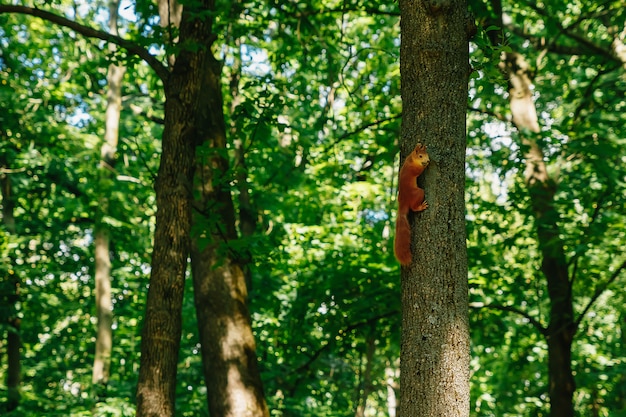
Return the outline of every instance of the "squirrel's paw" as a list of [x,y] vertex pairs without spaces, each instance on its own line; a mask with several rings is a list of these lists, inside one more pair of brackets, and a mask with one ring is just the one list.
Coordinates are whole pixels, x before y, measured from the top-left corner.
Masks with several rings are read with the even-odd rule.
[[413,210],[418,212],[426,210],[429,206],[427,202],[425,201],[418,206]]

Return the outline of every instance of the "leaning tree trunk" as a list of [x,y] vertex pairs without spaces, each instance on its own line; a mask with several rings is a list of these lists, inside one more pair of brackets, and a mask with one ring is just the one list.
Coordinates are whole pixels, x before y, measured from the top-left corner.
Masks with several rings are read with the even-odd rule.
[[[542,261],[541,268],[547,282],[550,305],[549,323],[545,333],[548,347],[548,366],[550,409],[551,417],[574,417],[573,395],[575,390],[575,382],[572,371],[571,352],[576,326],[573,310],[572,287],[569,277],[567,261],[558,225],[559,214],[555,206],[556,180],[549,175],[542,150],[537,140],[540,134],[540,128],[533,98],[532,78],[530,65],[520,53],[513,51],[503,54],[504,60],[499,64],[509,83],[509,94],[510,106],[513,122],[520,135],[526,166],[524,175],[530,199]],[[493,12],[489,23],[503,28],[503,13],[501,0],[494,0],[492,4]],[[503,43],[503,31],[489,31],[492,45],[499,45]]]
[[532,97],[532,83],[530,75],[530,67],[522,55],[514,52],[508,52],[502,65],[508,77],[510,86],[509,93],[511,110],[513,121],[521,136],[526,164],[525,179],[529,194],[534,217],[538,243],[542,257],[541,269],[547,281],[550,304],[549,324],[545,334],[547,339],[550,407],[550,416],[555,417],[574,417],[573,397],[575,385],[571,364],[571,350],[576,327],[573,310],[573,303],[566,256],[558,225],[559,214],[555,206],[556,181],[549,175],[542,150],[537,142],[536,138],[540,133],[536,109]]
[[183,10],[179,33],[179,43],[182,48],[176,58],[169,77],[165,81],[165,123],[162,142],[162,155],[155,187],[158,208],[152,258],[150,283],[142,336],[140,369],[137,394],[137,416],[163,417],[174,415],[176,383],[176,373],[181,332],[181,319],[184,283],[190,246],[191,208],[195,149],[200,132],[196,117],[203,93],[203,77],[213,40],[211,20],[203,12],[212,9],[213,1],[206,0],[188,4]]
[[431,162],[423,177],[426,199],[430,206],[427,210],[411,216],[413,264],[402,269],[402,317],[400,403],[399,416],[437,417],[469,416],[469,341],[467,263],[465,232],[465,114],[467,102],[467,85],[469,72],[468,39],[473,22],[468,21],[466,1],[437,1],[400,0],[402,41],[400,55],[403,109],[401,148],[405,156],[419,141],[427,145]]
[[220,79],[221,71],[220,63],[210,58],[204,74],[203,101],[199,107],[198,122],[202,125],[201,136],[203,142],[197,152],[191,258],[195,301],[201,345],[205,379],[210,415],[224,417],[269,417],[257,362],[256,349],[247,302],[247,287],[243,268],[248,256],[240,257],[233,243],[237,238],[235,226],[235,211],[229,184],[228,171],[228,161],[225,156],[226,146],[226,137]]

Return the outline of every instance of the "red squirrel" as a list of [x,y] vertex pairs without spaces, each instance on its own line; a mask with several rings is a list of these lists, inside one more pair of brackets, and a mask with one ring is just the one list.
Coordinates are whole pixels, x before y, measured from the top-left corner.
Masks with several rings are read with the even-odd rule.
[[394,245],[395,256],[402,266],[406,266],[410,264],[412,260],[412,256],[410,247],[411,237],[409,222],[407,217],[410,210],[418,212],[428,209],[428,204],[425,200],[425,191],[417,185],[416,179],[421,175],[428,165],[430,161],[426,148],[419,142],[416,147],[405,160],[399,172],[398,193],[398,209],[396,221],[396,231]]

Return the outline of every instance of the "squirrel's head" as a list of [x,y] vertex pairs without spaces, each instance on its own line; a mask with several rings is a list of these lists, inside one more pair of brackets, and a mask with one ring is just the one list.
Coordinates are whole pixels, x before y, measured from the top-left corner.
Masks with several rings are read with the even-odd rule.
[[418,143],[415,148],[411,154],[411,158],[412,158],[415,164],[418,164],[424,167],[428,165],[430,161],[429,156],[426,150],[426,147],[420,143]]

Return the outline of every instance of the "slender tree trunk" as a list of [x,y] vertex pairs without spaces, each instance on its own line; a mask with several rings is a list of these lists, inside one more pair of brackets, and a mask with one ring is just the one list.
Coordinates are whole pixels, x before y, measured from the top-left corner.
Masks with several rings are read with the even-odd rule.
[[[7,351],[7,396],[6,411],[14,411],[19,405],[21,398],[20,388],[21,380],[21,346],[20,327],[21,321],[17,314],[17,310],[16,305],[19,300],[19,278],[15,271],[14,267],[10,265],[7,278],[9,294],[6,298],[8,302],[10,313],[8,317],[6,353]],[[0,191],[2,198],[2,219],[5,229],[9,235],[16,235],[16,226],[14,214],[15,202],[12,184],[9,174],[0,173]],[[9,167],[8,162],[2,157],[0,160],[0,167]]]
[[557,183],[548,173],[542,150],[535,139],[540,133],[536,109],[532,97],[532,83],[529,71],[529,66],[523,56],[512,51],[506,55],[503,66],[509,79],[510,88],[509,93],[511,110],[513,121],[521,135],[526,163],[525,177],[535,221],[538,242],[542,257],[542,271],[547,280],[548,290],[551,306],[547,331],[549,386],[549,391],[552,417],[574,417],[573,396],[576,387],[571,366],[571,349],[576,327],[574,318],[571,288],[566,257],[558,225],[559,214],[556,208],[554,199],[557,189]]
[[362,389],[359,390],[358,403],[355,413],[355,417],[364,417],[367,406],[367,401],[372,389],[372,373],[373,363],[376,347],[376,340],[373,334],[372,334],[367,337],[366,360],[366,364],[362,379]]
[[195,301],[202,351],[203,365],[210,415],[224,417],[244,417],[269,416],[257,362],[256,349],[247,302],[247,288],[241,260],[231,245],[237,237],[235,225],[235,212],[228,179],[228,161],[225,157],[226,143],[226,132],[220,83],[221,67],[220,63],[211,58],[204,73],[203,98],[198,119],[203,127],[201,134],[204,142],[197,153],[192,244],[191,254]]
[[178,36],[175,36],[179,29],[182,17],[183,7],[177,0],[158,0],[158,8],[160,20],[160,25],[164,30],[164,43],[169,52],[168,57],[168,65],[173,68],[177,56],[172,52],[173,48],[178,40]]
[[174,415],[176,384],[176,374],[180,342],[183,293],[190,245],[191,211],[195,148],[202,129],[197,120],[201,98],[207,93],[202,90],[204,73],[214,37],[212,33],[212,21],[203,12],[213,10],[213,1],[202,0],[183,7],[179,34],[181,49],[177,55],[170,76],[165,82],[165,122],[162,144],[162,155],[155,187],[158,209],[157,213],[151,274],[141,345],[141,361],[137,394],[137,416],[164,417]]
[[[240,138],[241,134],[238,130],[234,120],[231,118],[230,133],[234,139],[235,157],[235,174],[237,181],[238,190],[239,218],[239,226],[242,236],[249,237],[255,233],[257,225],[257,218],[248,187],[248,173],[247,168],[245,142]],[[234,114],[237,107],[242,101],[239,88],[239,84],[241,76],[241,39],[238,38],[234,40],[236,51],[236,55],[231,66],[231,76],[229,87],[232,100],[229,113]],[[250,140],[254,140],[253,136]]]
[[[566,257],[558,226],[559,214],[555,206],[555,196],[557,189],[557,181],[549,175],[542,150],[537,140],[540,135],[540,128],[532,93],[533,89],[530,67],[523,55],[513,51],[505,53],[500,66],[509,81],[509,98],[513,122],[520,134],[526,166],[524,174],[534,218],[538,244],[542,257],[541,269],[547,281],[550,304],[549,324],[545,334],[548,347],[548,361],[550,412],[551,417],[574,417],[573,395],[576,388],[571,366],[571,349],[576,327],[573,311],[572,286],[570,281]],[[494,0],[492,4],[493,8],[492,24],[503,28],[501,0]],[[502,44],[502,31],[489,31],[491,42],[495,45]]]
[[[615,391],[613,394],[616,399],[617,408],[615,412],[620,412],[626,416],[626,373],[622,373],[618,380]],[[619,338],[621,346],[626,346],[626,312],[622,310],[619,314],[619,326],[616,330],[617,333],[620,334],[620,338]]]
[[112,313],[111,290],[111,281],[110,276],[111,264],[109,254],[109,236],[106,227],[101,227],[96,231],[95,242],[95,255],[96,271],[95,276],[96,286],[95,293],[96,299],[97,329],[95,353],[92,380],[97,398],[103,396],[109,379],[112,344]]
[[[248,185],[248,173],[246,157],[245,141],[240,137],[242,136],[237,127],[234,119],[232,117],[229,131],[232,138],[234,138],[235,175],[238,192],[238,220],[239,228],[242,237],[250,237],[255,233],[257,226],[257,214],[253,204]],[[236,50],[233,62],[230,68],[231,74],[229,85],[231,99],[230,114],[235,114],[236,109],[242,100],[240,93],[239,86],[241,75],[241,46],[242,42],[241,38],[235,38],[234,43]],[[241,267],[242,266],[248,290],[252,289],[252,271],[251,267],[253,260],[251,251],[247,250],[242,250],[238,253]],[[250,140],[253,141],[255,138],[251,136]]]
[[397,373],[397,369],[391,368],[391,364],[387,364],[389,365],[385,369],[385,374],[387,390],[387,395],[386,399],[388,414],[389,417],[396,417],[397,405],[397,397],[396,392],[398,388],[397,383],[398,376]]
[[431,162],[422,179],[429,208],[425,211],[411,215],[413,264],[402,269],[402,334],[401,338],[400,417],[469,416],[469,343],[467,261],[465,241],[465,117],[469,68],[468,37],[467,28],[471,27],[465,1],[436,1],[400,0],[402,39],[400,53],[403,111],[401,148],[404,157],[419,141],[427,145]]
[[[107,79],[108,88],[107,93],[107,105],[105,113],[105,129],[103,145],[101,149],[99,214],[96,221],[95,242],[95,286],[97,329],[95,353],[92,380],[97,396],[102,396],[109,381],[112,346],[112,318],[113,320],[111,293],[111,262],[109,248],[109,233],[107,224],[102,220],[108,213],[110,184],[113,178],[112,172],[115,164],[115,156],[119,134],[119,124],[121,109],[121,89],[125,68],[115,64],[109,64]],[[109,32],[118,35],[117,22],[119,4],[119,0],[112,0],[109,4]],[[109,50],[113,55],[116,49],[114,45],[110,44]]]
[[[21,380],[21,345],[20,328],[21,320],[17,317],[12,317],[9,321],[7,340],[7,411],[15,410],[19,405],[21,398],[20,388]],[[16,285],[15,296],[18,297],[17,287]]]

